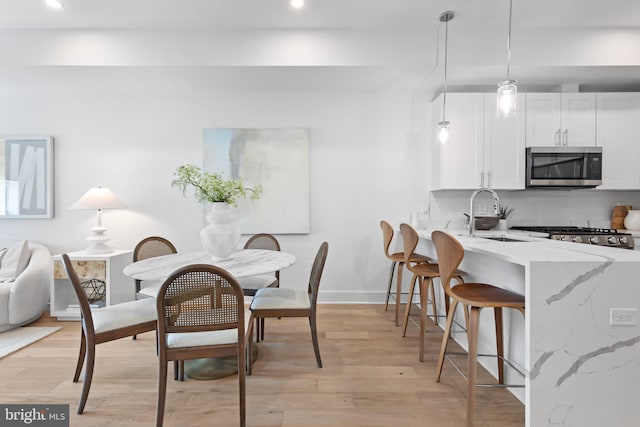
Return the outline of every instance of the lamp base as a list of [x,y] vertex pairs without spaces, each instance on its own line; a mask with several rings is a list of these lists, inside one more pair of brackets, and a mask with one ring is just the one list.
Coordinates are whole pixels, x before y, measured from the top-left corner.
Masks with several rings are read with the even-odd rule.
[[114,251],[113,247],[108,246],[103,243],[99,243],[101,244],[93,244],[86,248],[83,252],[89,254],[103,254],[110,253]]
[[91,243],[84,251],[85,253],[92,254],[102,254],[114,252],[113,248],[105,244],[106,241],[110,240],[110,237],[106,235],[106,228],[100,226],[96,226],[91,229],[92,234],[85,239]]

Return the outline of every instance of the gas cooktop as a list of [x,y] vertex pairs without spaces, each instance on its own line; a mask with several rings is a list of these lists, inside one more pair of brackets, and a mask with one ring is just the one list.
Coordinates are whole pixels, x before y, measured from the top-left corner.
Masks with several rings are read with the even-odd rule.
[[631,234],[627,233],[621,233],[614,229],[593,228],[589,227],[559,226],[516,226],[511,228],[517,230],[534,232],[546,234],[548,238],[555,240],[568,241],[578,243],[582,243],[605,246],[633,249],[634,243]]

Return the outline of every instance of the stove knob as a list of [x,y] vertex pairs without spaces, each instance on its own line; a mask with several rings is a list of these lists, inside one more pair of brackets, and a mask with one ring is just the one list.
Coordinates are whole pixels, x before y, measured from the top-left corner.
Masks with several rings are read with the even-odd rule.
[[590,243],[595,244],[599,244],[599,238],[596,236],[592,236],[591,238],[590,236],[590,240],[589,238]]
[[582,243],[582,238],[580,236],[576,236],[572,238],[571,241],[577,243]]
[[617,237],[611,236],[607,238],[608,243],[611,244],[617,244],[618,242],[616,238]]
[[621,236],[619,240],[621,244],[628,244],[629,242],[627,237],[625,236],[622,237]]

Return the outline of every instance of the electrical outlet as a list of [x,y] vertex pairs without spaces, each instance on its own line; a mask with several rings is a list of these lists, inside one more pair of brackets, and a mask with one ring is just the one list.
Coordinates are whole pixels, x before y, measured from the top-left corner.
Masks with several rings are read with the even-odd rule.
[[610,308],[610,325],[620,325],[633,326],[638,324],[638,309],[634,308]]

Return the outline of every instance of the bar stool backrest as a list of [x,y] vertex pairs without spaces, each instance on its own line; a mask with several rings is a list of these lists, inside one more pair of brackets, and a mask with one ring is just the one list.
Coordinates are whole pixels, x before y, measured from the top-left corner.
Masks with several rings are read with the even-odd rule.
[[393,238],[394,232],[393,228],[389,222],[383,220],[379,222],[382,230],[383,236],[383,246],[386,257],[390,258],[391,256],[389,252],[389,248]]
[[409,262],[411,256],[414,252],[419,240],[419,236],[416,230],[408,224],[404,223],[400,225],[400,230],[403,240],[404,260],[403,262],[408,266],[410,265]]
[[455,274],[464,256],[464,250],[461,244],[453,236],[441,231],[434,231],[432,234],[432,240],[436,249],[438,261],[440,276],[442,284],[446,293],[449,294],[450,290],[450,281]]

